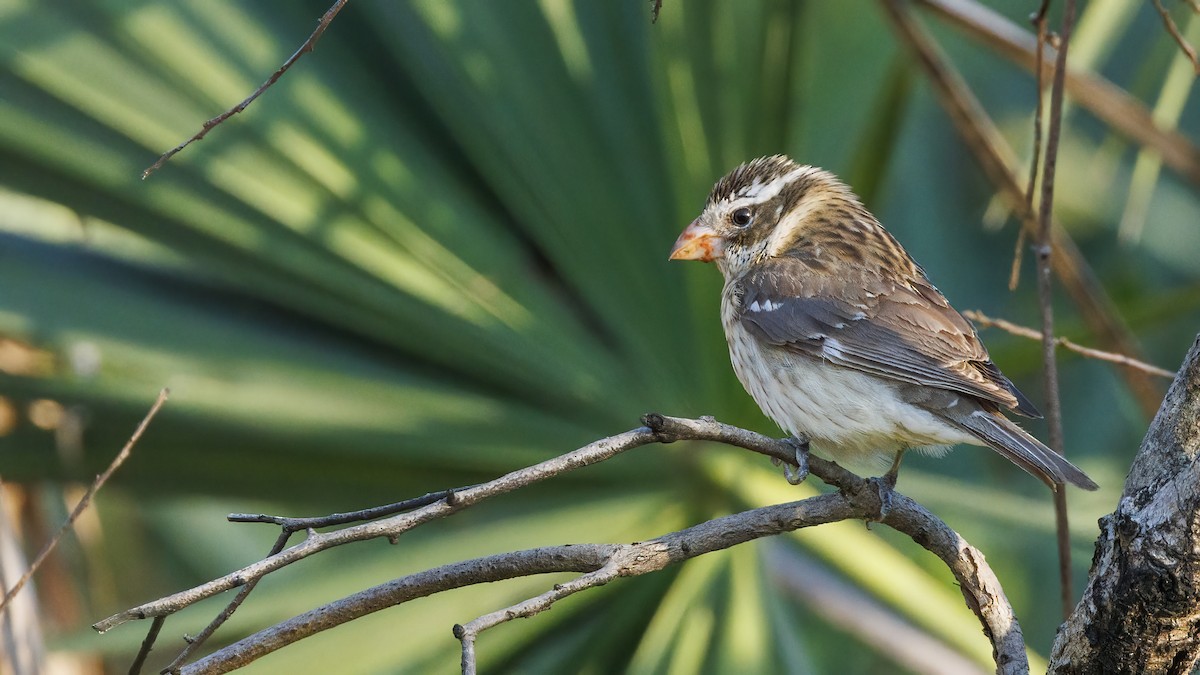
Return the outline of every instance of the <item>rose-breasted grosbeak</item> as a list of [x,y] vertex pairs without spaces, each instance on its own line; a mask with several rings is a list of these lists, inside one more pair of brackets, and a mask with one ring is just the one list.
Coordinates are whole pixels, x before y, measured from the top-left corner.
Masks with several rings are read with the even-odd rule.
[[959,443],[989,446],[1054,489],[1067,482],[1089,490],[1098,487],[1083,472],[1000,414],[1003,408],[1028,417],[1040,417],[1032,403],[995,367],[973,328],[929,281],[922,269],[837,177],[818,168],[799,165],[781,155],[744,163],[716,183],[701,215],[684,230],[671,250],[670,259],[715,261],[725,279],[720,313],[736,376],[768,417],[817,452],[832,459],[892,467],[884,479],[893,486],[902,453],[909,448],[940,449]]

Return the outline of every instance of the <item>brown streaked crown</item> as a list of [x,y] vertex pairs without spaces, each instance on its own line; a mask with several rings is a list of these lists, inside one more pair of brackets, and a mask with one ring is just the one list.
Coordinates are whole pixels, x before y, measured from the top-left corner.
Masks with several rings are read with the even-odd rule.
[[772,249],[773,257],[792,257],[807,262],[814,272],[837,273],[838,268],[850,267],[869,270],[893,278],[925,278],[924,272],[897,241],[865,207],[851,189],[831,173],[815,167],[798,164],[783,154],[754,159],[739,166],[718,181],[709,195],[709,205],[763,196],[753,207],[759,217],[758,226],[747,233],[750,239],[773,238],[776,242]]
[[740,165],[719,180],[714,186],[708,198],[708,204],[731,200],[746,196],[754,186],[764,186],[800,168],[793,160],[783,155],[774,155],[755,159]]

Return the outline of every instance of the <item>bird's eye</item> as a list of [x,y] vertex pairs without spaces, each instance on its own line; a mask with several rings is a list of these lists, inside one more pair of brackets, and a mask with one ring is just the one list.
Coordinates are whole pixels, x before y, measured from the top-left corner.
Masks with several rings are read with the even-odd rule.
[[731,219],[732,222],[735,226],[743,228],[749,226],[753,219],[752,211],[748,208],[741,208],[733,212]]

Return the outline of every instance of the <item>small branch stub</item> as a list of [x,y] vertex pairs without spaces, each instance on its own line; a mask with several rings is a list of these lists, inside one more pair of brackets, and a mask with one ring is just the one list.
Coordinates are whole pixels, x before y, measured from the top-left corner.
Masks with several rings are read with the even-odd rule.
[[664,416],[658,413],[652,412],[642,416],[641,421],[650,431],[654,433],[656,439],[659,443],[668,444],[673,443],[676,439],[663,431],[666,424]]

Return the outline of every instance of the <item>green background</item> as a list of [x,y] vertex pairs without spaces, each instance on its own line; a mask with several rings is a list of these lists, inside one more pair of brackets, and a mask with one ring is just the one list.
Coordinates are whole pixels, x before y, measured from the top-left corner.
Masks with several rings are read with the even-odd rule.
[[[313,51],[255,103],[142,182],[139,172],[209,119],[249,94],[302,42],[326,7],[318,2],[0,0],[0,396],[17,421],[0,440],[0,477],[25,499],[26,522],[58,523],[90,477],[109,462],[164,385],[173,397],[96,504],[97,514],[37,581],[49,649],[123,673],[145,630],[140,624],[93,636],[87,624],[121,609],[220,575],[263,556],[276,535],[270,526],[226,524],[231,510],[307,515],[350,510],[484,480],[636,426],[644,411],[717,418],[776,435],[732,375],[717,315],[720,274],[707,265],[667,263],[666,253],[718,177],[748,158],[780,152],[836,172],[850,182],[955,305],[1034,326],[1038,319],[1031,257],[1015,293],[1006,289],[1016,231],[876,2],[667,0],[657,25],[642,0],[350,2]],[[853,521],[742,546],[648,577],[619,581],[483,635],[479,650],[483,672],[894,672],[899,665],[862,638],[872,627],[836,625],[810,598],[783,590],[766,563],[786,552],[844,579],[888,611],[989,669],[990,647],[940,562],[893,532]],[[268,578],[213,642],[219,644],[375,583],[450,561],[541,544],[639,541],[740,509],[813,495],[815,483],[793,488],[762,458],[726,448],[686,443],[647,447],[423,527],[392,546],[376,541],[327,552]],[[1064,130],[1056,209],[1152,361],[1173,370],[1194,337],[1200,316],[1200,203],[1195,188],[1085,111],[1071,108]],[[969,447],[940,460],[911,456],[898,484],[985,552],[1013,602],[1038,666],[1060,621],[1051,499],[1042,485],[992,453]],[[357,621],[268,656],[246,672],[455,672],[459,655],[449,627],[544,590],[560,578],[532,578],[445,593]],[[1076,593],[1082,589],[1099,516],[1111,510],[1148,419],[1113,366],[1061,353],[1067,452],[1103,489],[1070,495]],[[1071,53],[1193,136],[1200,122],[1178,51],[1148,4],[1088,2]],[[922,14],[1016,149],[1028,155],[1035,86],[1028,75],[981,45]],[[984,330],[995,361],[1043,408],[1038,343]],[[221,607],[217,598],[169,619],[150,666],[157,669]],[[1057,300],[1060,333],[1097,345],[1066,295]],[[42,399],[64,405],[66,421],[39,428],[28,411]],[[1021,27],[1035,3],[992,3]],[[1179,15],[1194,40],[1200,21]]]

